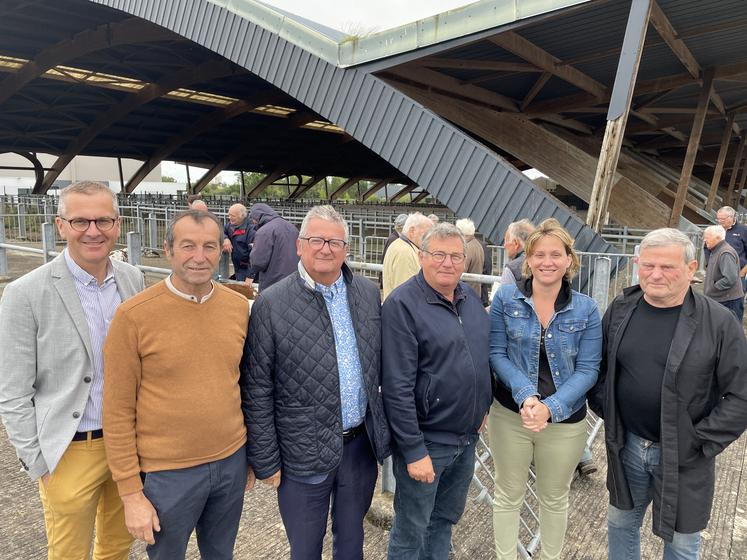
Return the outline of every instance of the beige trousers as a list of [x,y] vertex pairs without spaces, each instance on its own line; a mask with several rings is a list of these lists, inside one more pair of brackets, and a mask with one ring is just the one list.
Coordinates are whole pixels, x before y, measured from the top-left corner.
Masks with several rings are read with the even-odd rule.
[[523,428],[520,415],[494,402],[491,408],[488,427],[491,451],[493,456],[496,480],[494,494],[493,523],[497,560],[516,560],[519,529],[519,517],[525,495],[530,463],[534,460],[536,479],[534,489],[538,497],[540,526],[541,560],[560,560],[567,524],[568,495],[574,471],[582,455],[586,438],[586,422],[567,424],[548,424],[546,428],[536,433]]

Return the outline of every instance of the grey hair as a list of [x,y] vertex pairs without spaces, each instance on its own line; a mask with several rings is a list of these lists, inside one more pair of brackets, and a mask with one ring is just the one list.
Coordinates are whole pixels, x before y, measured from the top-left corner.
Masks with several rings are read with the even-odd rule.
[[304,217],[300,227],[300,237],[306,237],[308,226],[311,219],[319,219],[339,225],[344,229],[344,241],[348,242],[349,232],[349,228],[345,219],[330,205],[319,205],[311,208]]
[[183,219],[190,218],[199,225],[206,220],[213,221],[218,227],[219,235],[218,242],[222,245],[224,233],[223,226],[215,215],[208,211],[190,209],[179,213],[169,222],[165,236],[165,244],[169,251],[173,250],[175,240],[174,231],[176,224]]
[[474,223],[471,219],[467,218],[463,218],[456,221],[455,225],[461,232],[465,237],[469,237],[474,236],[475,232],[475,227]]
[[673,228],[661,228],[649,232],[642,240],[640,246],[640,251],[649,248],[678,246],[682,248],[684,260],[686,264],[696,259],[696,250],[694,245],[690,238],[682,232]]
[[233,208],[237,208],[239,211],[239,215],[241,219],[245,219],[247,217],[248,213],[246,206],[240,203],[237,203],[232,205],[229,209]]
[[462,242],[463,252],[466,252],[466,241],[464,236],[460,230],[454,225],[447,223],[439,223],[434,226],[425,233],[422,239],[420,247],[421,251],[428,251],[430,246],[431,239],[442,240],[457,238]]
[[736,218],[736,210],[730,206],[723,206],[716,212],[719,213],[726,213],[729,217],[733,219]]
[[524,246],[528,237],[536,230],[534,225],[529,219],[523,219],[516,222],[512,222],[508,227],[506,231],[506,235],[509,241],[519,241],[523,247]]
[[71,194],[83,194],[88,196],[100,193],[104,193],[110,196],[112,201],[112,205],[115,215],[119,217],[119,209],[116,194],[108,187],[102,183],[93,181],[84,180],[73,183],[62,190],[59,195],[57,215],[64,218],[66,213],[67,197]]
[[418,212],[416,212],[408,215],[407,219],[403,227],[403,232],[407,233],[411,228],[417,228],[422,225],[433,226],[433,222],[429,218]]
[[428,219],[431,220],[434,225],[438,223],[439,223],[440,219],[438,215],[432,213],[427,216]]
[[403,228],[408,216],[407,214],[400,214],[395,218],[394,222],[394,226],[395,228],[399,227],[401,229]]
[[717,239],[724,240],[726,235],[726,230],[720,225],[712,225],[705,228],[703,232],[704,236],[708,234],[714,235]]

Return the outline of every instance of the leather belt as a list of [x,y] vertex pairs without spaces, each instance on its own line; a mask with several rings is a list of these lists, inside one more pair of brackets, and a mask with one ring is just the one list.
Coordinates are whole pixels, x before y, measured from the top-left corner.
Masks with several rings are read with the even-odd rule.
[[88,435],[90,434],[90,439],[92,440],[99,439],[103,438],[103,429],[97,429],[97,430],[78,432],[75,433],[71,441],[84,441],[88,439]]
[[358,425],[342,432],[343,439],[343,443],[347,443],[352,440],[365,431],[365,425],[366,424],[362,423]]

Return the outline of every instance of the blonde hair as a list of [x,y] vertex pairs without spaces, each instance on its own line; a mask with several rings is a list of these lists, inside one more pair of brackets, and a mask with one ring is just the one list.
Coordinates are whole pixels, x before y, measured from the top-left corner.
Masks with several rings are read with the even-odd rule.
[[566,272],[565,278],[570,281],[580,269],[580,260],[573,247],[574,240],[565,228],[563,228],[557,220],[553,218],[548,218],[540,223],[533,233],[527,239],[524,248],[526,257],[522,267],[522,272],[525,277],[530,277],[532,274],[528,264],[529,258],[533,255],[536,245],[540,239],[549,236],[556,238],[563,244],[566,254],[571,257],[571,263]]

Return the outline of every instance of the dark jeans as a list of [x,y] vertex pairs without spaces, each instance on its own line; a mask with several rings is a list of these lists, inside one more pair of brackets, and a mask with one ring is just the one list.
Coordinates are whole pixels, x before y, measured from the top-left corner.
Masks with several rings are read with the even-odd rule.
[[722,305],[730,310],[734,314],[738,321],[741,326],[743,320],[744,306],[744,299],[742,298],[721,302]]
[[363,560],[363,520],[371,504],[378,473],[377,463],[368,438],[365,432],[344,444],[340,465],[329,473],[324,481],[318,484],[301,482],[282,475],[278,493],[279,509],[290,545],[292,560],[320,560],[322,553],[323,542],[331,500],[331,509],[333,544],[333,556],[335,560]]
[[426,442],[436,476],[434,482],[429,484],[416,481],[409,476],[406,463],[401,453],[396,450],[393,456],[393,468],[396,484],[394,503],[395,514],[388,549],[388,560],[446,560],[449,554],[452,528],[460,519],[465,507],[468,489],[474,472],[476,434],[467,445],[459,446]]
[[146,546],[149,560],[173,560],[185,557],[187,545],[192,531],[196,530],[198,547],[203,560],[230,560],[233,556],[233,550],[243,506],[244,494],[247,477],[247,465],[245,445],[225,459],[193,467],[148,473],[145,477],[144,492],[155,508],[159,518],[161,530],[155,534],[155,544]]
[[[645,513],[657,490],[656,486],[660,484],[660,444],[650,441],[628,432],[625,445],[621,457],[634,506],[632,510],[622,510],[610,505],[608,511],[608,560],[640,560],[640,531]],[[699,556],[700,542],[700,533],[683,533],[675,532],[672,543],[664,542],[663,560],[697,560]],[[687,507],[686,504],[679,507]]]

